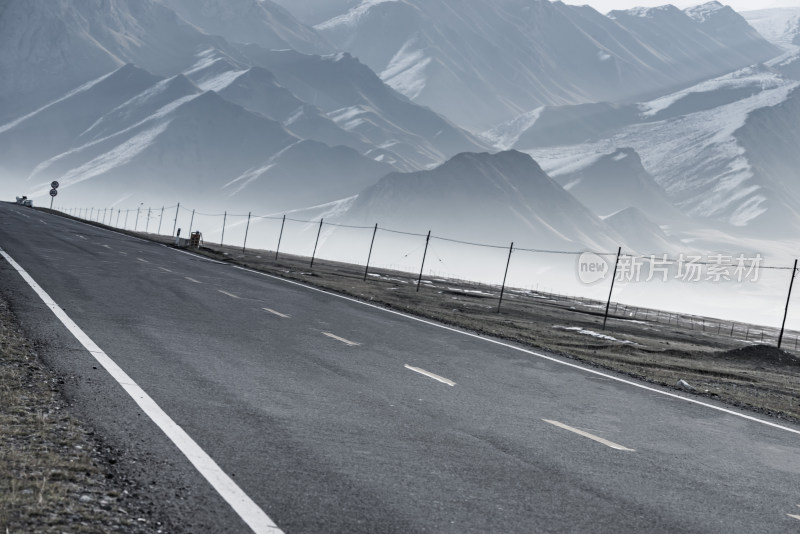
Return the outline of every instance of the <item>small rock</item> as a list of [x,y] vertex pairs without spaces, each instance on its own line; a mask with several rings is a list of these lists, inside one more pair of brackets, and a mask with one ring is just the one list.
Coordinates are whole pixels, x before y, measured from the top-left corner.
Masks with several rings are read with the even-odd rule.
[[685,381],[685,380],[682,379],[678,381],[676,385],[681,388],[690,391],[696,391],[696,388],[695,388]]
[[93,500],[93,498],[91,496],[87,495],[81,495],[79,499],[79,501],[85,503],[92,502]]

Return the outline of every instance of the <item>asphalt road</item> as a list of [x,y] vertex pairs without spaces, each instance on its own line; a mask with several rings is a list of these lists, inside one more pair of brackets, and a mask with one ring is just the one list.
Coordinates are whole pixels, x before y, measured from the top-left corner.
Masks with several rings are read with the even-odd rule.
[[[800,469],[800,428],[773,420],[782,429],[616,380],[612,374],[584,371],[524,351],[284,281],[192,256],[166,247],[14,205],[0,204],[0,247],[25,269],[82,330],[166,412],[282,530],[288,533],[489,532],[800,532]],[[153,478],[147,491],[180,517],[185,532],[250,532],[246,524],[119,385],[59,321],[7,261],[0,259],[0,291],[10,302],[48,364],[67,378],[66,392],[78,414],[123,451],[121,456],[140,477]]]

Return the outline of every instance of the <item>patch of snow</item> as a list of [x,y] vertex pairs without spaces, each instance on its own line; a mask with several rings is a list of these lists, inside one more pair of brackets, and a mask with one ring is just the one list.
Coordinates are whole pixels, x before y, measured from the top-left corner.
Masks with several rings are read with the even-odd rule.
[[545,106],[541,106],[518,117],[510,121],[501,124],[480,134],[481,137],[485,139],[494,146],[497,150],[507,150],[513,147],[517,142],[522,134],[529,129],[538,121]]
[[737,89],[751,87],[760,91],[764,91],[785,85],[786,81],[776,73],[768,71],[764,72],[752,67],[748,67],[724,76],[703,82],[683,90],[671,94],[639,105],[640,112],[643,117],[650,118],[667,109],[682,99],[693,93],[710,93],[716,91]]
[[153,122],[163,118],[169,113],[184,104],[198,97],[200,95],[188,95],[166,105],[148,117],[124,129],[114,133],[108,136],[97,139],[58,155],[38,164],[30,174],[29,179],[33,179],[36,175],[68,157],[81,152],[115,137],[120,137],[137,128],[149,122]]
[[339,124],[353,119],[366,112],[366,110],[359,105],[339,109],[328,113],[328,117],[336,123]]
[[16,126],[22,122],[51,107],[75,95],[86,91],[111,76],[115,71],[112,72],[84,84],[68,93],[62,97],[41,107],[34,111],[26,115],[4,125],[0,126],[0,134]]
[[629,154],[622,152],[612,157],[613,161],[620,161],[628,157],[628,155]]
[[603,340],[617,342],[625,344],[637,344],[633,342],[628,340],[621,340],[611,336],[590,330],[584,329],[580,327],[568,327],[555,325],[553,328],[576,332],[580,334],[587,335]]
[[233,70],[224,72],[216,75],[195,84],[203,91],[213,91],[217,92],[223,90],[236,80],[236,79],[248,71],[246,70]]
[[359,21],[368,11],[372,7],[379,4],[387,2],[397,1],[399,0],[363,0],[361,4],[351,9],[347,12],[314,26],[315,30],[322,31],[343,28],[349,29],[357,25]]
[[416,99],[424,89],[427,81],[425,74],[425,70],[432,60],[430,57],[426,57],[423,50],[415,49],[417,39],[415,35],[402,46],[390,61],[385,69],[378,75],[386,84],[412,100]]
[[707,3],[689,8],[684,11],[689,17],[698,22],[704,22],[726,7],[717,1],[713,1]]
[[72,185],[103,174],[127,163],[153,143],[157,137],[163,133],[169,125],[171,121],[166,121],[148,130],[143,131],[115,148],[68,172],[62,178],[63,183]]
[[303,106],[301,105],[286,119],[283,122],[283,124],[286,128],[295,122],[304,115],[305,110]]

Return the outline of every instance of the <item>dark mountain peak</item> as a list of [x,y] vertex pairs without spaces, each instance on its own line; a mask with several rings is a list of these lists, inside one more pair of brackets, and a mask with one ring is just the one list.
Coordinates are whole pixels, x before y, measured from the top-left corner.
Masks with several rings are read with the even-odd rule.
[[164,78],[152,74],[140,68],[132,63],[126,63],[114,71],[99,83],[105,85],[122,84],[154,83]]

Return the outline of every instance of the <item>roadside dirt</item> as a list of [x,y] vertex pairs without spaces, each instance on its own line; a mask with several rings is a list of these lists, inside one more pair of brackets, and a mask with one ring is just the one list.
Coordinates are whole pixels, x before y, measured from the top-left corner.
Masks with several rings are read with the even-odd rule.
[[106,444],[88,428],[71,416],[68,403],[60,392],[65,379],[56,375],[40,363],[35,349],[22,334],[6,302],[0,300],[0,433],[0,532],[5,534],[30,533],[155,533],[172,531],[159,516],[156,506],[124,467],[116,462],[123,454]]

